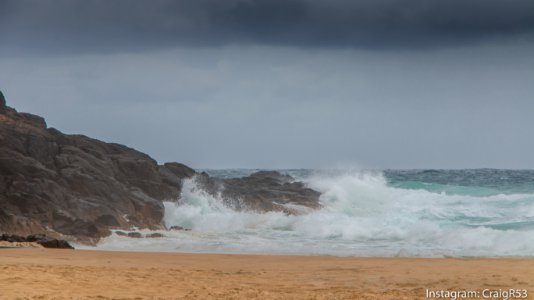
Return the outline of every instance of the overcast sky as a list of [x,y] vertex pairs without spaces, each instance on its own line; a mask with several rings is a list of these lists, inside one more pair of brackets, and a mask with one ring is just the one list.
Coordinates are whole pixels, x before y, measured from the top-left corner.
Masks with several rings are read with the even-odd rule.
[[526,0],[205,0],[170,1],[106,0],[0,0],[0,88],[13,108],[45,116],[49,125],[67,133],[79,133],[107,141],[123,143],[149,154],[160,162],[179,161],[196,168],[321,168],[344,167],[387,168],[534,168],[534,1]]

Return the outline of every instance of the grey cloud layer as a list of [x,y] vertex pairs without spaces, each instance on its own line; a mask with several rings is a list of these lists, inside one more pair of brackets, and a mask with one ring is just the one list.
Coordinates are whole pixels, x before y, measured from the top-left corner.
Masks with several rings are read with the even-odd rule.
[[125,144],[150,154],[161,162],[179,161],[195,167],[217,168],[240,167],[285,168],[347,167],[354,165],[375,168],[534,168],[532,129],[534,125],[533,79],[534,75],[533,47],[485,46],[410,52],[337,50],[325,49],[314,51],[292,47],[264,47],[182,48],[165,51],[55,57],[0,57],[0,85],[10,105],[22,111],[29,111],[46,117],[49,125],[70,133],[80,133],[103,140]]
[[532,39],[534,35],[534,1],[528,0],[362,0],[358,1],[280,0],[188,0],[179,1],[159,0],[146,1],[136,0],[92,0],[78,1],[56,0],[0,0],[0,35],[4,49],[9,48],[21,50],[34,49],[65,52],[76,51],[106,51],[137,50],[175,46],[222,46],[235,43],[244,44],[276,45],[314,47],[347,47],[388,49],[432,47],[476,43],[499,38],[521,38]]

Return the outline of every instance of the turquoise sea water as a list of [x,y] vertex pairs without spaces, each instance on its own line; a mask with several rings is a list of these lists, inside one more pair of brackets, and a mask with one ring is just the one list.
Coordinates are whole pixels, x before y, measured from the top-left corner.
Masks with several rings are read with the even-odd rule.
[[[320,191],[323,210],[311,211],[302,208],[302,215],[290,216],[278,212],[262,213],[234,211],[224,205],[222,201],[203,192],[190,180],[184,182],[182,200],[179,204],[171,201],[165,203],[165,222],[167,226],[177,225],[193,229],[188,232],[167,232],[167,237],[162,239],[145,239],[135,240],[114,236],[103,241],[99,246],[104,249],[239,253],[293,254],[317,255],[414,256],[534,256],[534,170],[510,170],[478,169],[469,170],[279,170],[305,182],[311,188]],[[231,170],[204,170],[213,176],[226,177],[239,177],[248,175],[258,170],[235,169]]]

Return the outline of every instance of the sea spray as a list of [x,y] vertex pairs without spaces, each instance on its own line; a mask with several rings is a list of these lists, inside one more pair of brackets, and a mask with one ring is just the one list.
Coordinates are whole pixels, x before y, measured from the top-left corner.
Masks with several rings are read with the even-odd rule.
[[[220,197],[211,195],[198,188],[193,180],[184,180],[182,198],[175,202],[165,202],[165,224],[169,226],[181,226],[192,231],[168,231],[165,238],[155,239],[131,239],[114,235],[102,241],[98,247],[104,249],[155,251],[180,251],[234,253],[257,253],[274,254],[395,256],[399,255],[416,256],[534,256],[534,193],[526,188],[525,180],[521,182],[520,193],[514,193],[509,184],[504,191],[499,192],[499,182],[488,181],[494,186],[480,186],[481,193],[475,185],[448,185],[441,182],[427,182],[416,176],[394,181],[387,172],[358,171],[354,172],[308,172],[300,177],[309,187],[321,192],[322,209],[296,215],[287,215],[281,212],[257,213],[249,211],[236,211],[226,206]],[[428,175],[443,178],[442,173]]]

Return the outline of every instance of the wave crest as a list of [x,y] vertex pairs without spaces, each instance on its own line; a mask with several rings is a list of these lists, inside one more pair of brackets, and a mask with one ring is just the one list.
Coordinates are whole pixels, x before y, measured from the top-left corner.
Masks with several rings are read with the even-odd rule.
[[[187,232],[166,232],[167,237],[157,241],[158,249],[177,251],[244,253],[311,254],[382,256],[406,255],[413,256],[531,256],[534,252],[534,242],[531,238],[534,230],[534,194],[500,194],[481,196],[450,194],[419,189],[407,189],[389,185],[383,174],[378,172],[352,172],[332,175],[314,174],[305,179],[306,185],[321,192],[322,210],[305,211],[300,215],[287,215],[281,212],[258,213],[247,211],[236,211],[226,206],[220,197],[210,195],[197,187],[194,180],[184,180],[182,199],[177,202],[165,202],[165,226],[180,226],[193,229]],[[112,235],[99,246],[108,249],[122,249],[126,244],[130,248],[142,242]],[[143,250],[151,250],[144,241]]]

